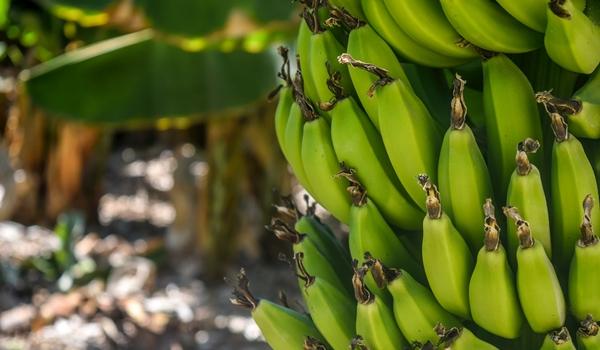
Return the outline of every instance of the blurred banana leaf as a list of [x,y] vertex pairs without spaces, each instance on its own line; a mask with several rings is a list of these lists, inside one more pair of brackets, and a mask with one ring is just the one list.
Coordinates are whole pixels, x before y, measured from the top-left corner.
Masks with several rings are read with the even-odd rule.
[[[233,12],[238,11],[242,12],[259,25],[274,21],[289,20],[294,9],[291,0],[170,0],[134,0],[136,5],[145,13],[151,27],[162,32],[189,37],[200,37],[221,30]],[[62,18],[90,25],[102,25],[107,20],[107,16],[102,16],[111,6],[118,5],[119,0],[37,0],[52,10],[54,14]]]
[[10,0],[0,0],[0,29],[4,28],[7,22],[8,17],[8,13],[10,6]]
[[118,123],[122,126],[134,122],[151,122],[162,117],[190,116],[200,118],[219,115],[226,111],[243,107],[265,98],[275,84],[276,58],[270,50],[252,53],[239,49],[220,50],[215,48],[194,52],[185,51],[161,38],[152,29],[139,32],[104,41],[63,55],[24,72],[21,77],[33,103],[59,117],[86,122]]

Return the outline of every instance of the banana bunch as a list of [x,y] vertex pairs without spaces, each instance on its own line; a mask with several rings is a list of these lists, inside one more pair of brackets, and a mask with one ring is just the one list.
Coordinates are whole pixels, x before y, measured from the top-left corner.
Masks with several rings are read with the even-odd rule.
[[[283,82],[273,93],[280,95],[274,119],[277,141],[299,183],[306,191],[306,212],[301,212],[289,197],[276,206],[268,230],[291,246],[292,265],[307,310],[302,312],[252,296],[247,276],[241,272],[231,302],[248,308],[272,349],[356,350],[431,349],[600,349],[600,239],[595,231],[600,225],[600,67],[600,2],[580,0],[297,0],[302,6],[294,60],[284,48],[278,50],[284,61],[278,75]],[[310,196],[345,226],[348,240],[340,240],[316,215]]]

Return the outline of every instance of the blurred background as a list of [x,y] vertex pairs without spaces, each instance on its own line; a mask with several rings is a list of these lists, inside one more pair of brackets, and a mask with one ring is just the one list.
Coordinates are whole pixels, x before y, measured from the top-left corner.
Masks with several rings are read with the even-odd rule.
[[278,195],[299,192],[278,149],[273,130],[274,103],[267,98],[277,85],[276,73],[281,63],[276,48],[293,40],[300,17],[291,0],[0,0],[0,349],[268,349],[248,313],[229,304],[230,288],[224,278],[245,265],[257,296],[275,298],[279,289],[295,288],[293,272],[280,254],[288,249],[264,229]]

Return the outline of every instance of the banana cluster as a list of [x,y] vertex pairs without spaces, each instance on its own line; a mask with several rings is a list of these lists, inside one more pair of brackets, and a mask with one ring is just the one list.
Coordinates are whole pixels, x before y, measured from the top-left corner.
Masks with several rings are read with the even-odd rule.
[[280,148],[301,185],[321,205],[350,229],[346,248],[316,216],[314,203],[302,214],[288,197],[277,209],[268,229],[292,245],[295,269],[307,313],[253,297],[246,276],[241,272],[232,302],[250,309],[267,342],[276,350],[291,349],[475,349],[600,349],[600,240],[593,230],[600,226],[598,182],[600,171],[600,28],[600,2],[580,0],[418,0],[299,0],[304,7],[297,42],[297,61],[291,62],[287,48],[279,49],[283,60],[275,127]]

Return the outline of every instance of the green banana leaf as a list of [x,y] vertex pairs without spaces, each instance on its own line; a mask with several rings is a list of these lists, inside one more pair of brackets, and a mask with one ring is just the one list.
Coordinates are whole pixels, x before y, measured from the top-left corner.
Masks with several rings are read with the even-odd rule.
[[[189,37],[200,37],[221,30],[233,11],[241,11],[259,24],[263,24],[275,21],[289,20],[294,9],[291,1],[273,0],[147,0],[136,0],[135,2],[145,13],[151,27],[162,32]],[[38,0],[60,18],[79,22],[84,25],[102,25],[108,18],[102,14],[112,5],[116,4],[118,0]]]
[[8,14],[10,6],[10,0],[0,0],[0,29],[4,29],[8,20]]
[[33,103],[56,116],[91,123],[109,123],[154,122],[157,118],[170,117],[195,117],[199,119],[223,115],[225,111],[242,108],[266,97],[275,84],[275,73],[278,60],[271,50],[251,54],[240,49],[224,52],[217,49],[207,49],[197,52],[187,52],[163,40],[150,29],[105,41],[65,54],[25,72],[21,78]]

